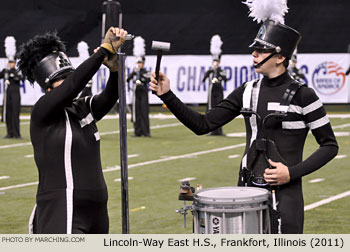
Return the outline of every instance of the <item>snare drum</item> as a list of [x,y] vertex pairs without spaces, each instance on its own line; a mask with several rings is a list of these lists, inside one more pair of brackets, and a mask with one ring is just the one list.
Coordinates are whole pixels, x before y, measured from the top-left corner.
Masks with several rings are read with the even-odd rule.
[[194,229],[194,233],[203,234],[257,234],[270,233],[270,224],[268,204],[269,192],[265,189],[253,187],[222,187],[220,188],[212,188],[198,191],[194,196],[193,207]]

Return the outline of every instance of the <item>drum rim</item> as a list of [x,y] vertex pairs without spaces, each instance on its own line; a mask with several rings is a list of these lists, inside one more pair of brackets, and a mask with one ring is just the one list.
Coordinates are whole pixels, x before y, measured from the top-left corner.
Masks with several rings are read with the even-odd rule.
[[254,212],[268,209],[270,207],[267,205],[263,205],[256,207],[243,209],[241,208],[223,209],[205,208],[200,207],[196,206],[193,207],[195,212],[201,212],[218,213],[237,213],[250,212]]
[[[257,203],[267,201],[269,197],[269,192],[267,189],[255,187],[241,187],[237,186],[239,187],[221,187],[209,188],[201,190],[200,190],[194,194],[194,202],[198,202],[203,204],[216,204],[214,205],[221,204],[230,204],[239,205],[253,203]],[[216,189],[220,190],[221,189],[227,190],[228,189],[253,189],[257,191],[261,191],[266,193],[262,195],[242,197],[237,200],[232,199],[234,198],[225,198],[215,199],[212,197],[200,196],[199,193]]]

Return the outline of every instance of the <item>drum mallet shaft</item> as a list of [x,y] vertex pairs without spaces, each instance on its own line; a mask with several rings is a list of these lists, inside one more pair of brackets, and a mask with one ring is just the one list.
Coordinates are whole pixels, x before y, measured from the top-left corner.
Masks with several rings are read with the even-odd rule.
[[[155,73],[156,75],[156,80],[159,81],[159,75],[161,60],[162,56],[164,51],[168,51],[170,50],[170,46],[171,44],[167,42],[153,41],[152,42],[152,50],[156,50],[157,52],[157,57]],[[153,91],[152,91],[153,94],[157,93]]]

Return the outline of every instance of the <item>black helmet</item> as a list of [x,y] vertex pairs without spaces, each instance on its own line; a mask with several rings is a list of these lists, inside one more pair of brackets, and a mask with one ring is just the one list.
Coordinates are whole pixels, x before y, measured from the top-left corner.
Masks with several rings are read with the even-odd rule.
[[142,57],[138,57],[137,59],[137,63],[144,63],[145,62],[145,58],[143,55]]
[[271,20],[265,20],[261,26],[253,43],[249,47],[256,49],[261,49],[275,51],[290,59],[301,38],[301,34],[294,29],[290,27],[280,23],[276,23]]
[[45,90],[52,87],[53,82],[59,79],[65,78],[69,74],[75,70],[65,52],[65,46],[56,33],[49,33],[42,35],[38,35],[20,47],[19,58],[18,64],[19,68],[32,84],[35,81]]
[[33,72],[34,78],[44,90],[51,86],[56,80],[65,78],[65,77],[75,70],[71,63],[66,54],[60,51],[50,54],[44,58],[38,63]]
[[216,61],[220,62],[221,58],[221,54],[219,55],[213,55],[212,58],[213,61]]

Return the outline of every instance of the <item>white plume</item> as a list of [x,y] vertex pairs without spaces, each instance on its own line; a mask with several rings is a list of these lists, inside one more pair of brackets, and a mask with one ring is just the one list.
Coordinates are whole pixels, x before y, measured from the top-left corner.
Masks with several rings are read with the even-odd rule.
[[89,50],[88,52],[89,47],[87,43],[83,41],[82,41],[80,42],[79,42],[77,46],[77,50],[79,54],[79,58],[85,59],[89,57]]
[[257,21],[257,23],[263,22],[268,19],[272,20],[278,23],[284,24],[284,15],[288,12],[287,1],[288,0],[245,0],[247,1],[242,3],[246,4],[249,8],[249,12],[250,10],[249,16],[253,18],[254,21]]
[[138,36],[134,38],[134,45],[133,52],[134,56],[139,57],[143,57],[145,54],[145,40],[140,36]]
[[15,57],[16,53],[16,41],[14,37],[12,36],[7,36],[5,39],[4,43],[5,49],[5,53],[8,59],[10,57]]
[[221,51],[221,46],[223,43],[220,36],[219,35],[215,35],[211,38],[210,45],[210,52],[212,55],[216,55],[217,56],[221,54],[222,50]]

